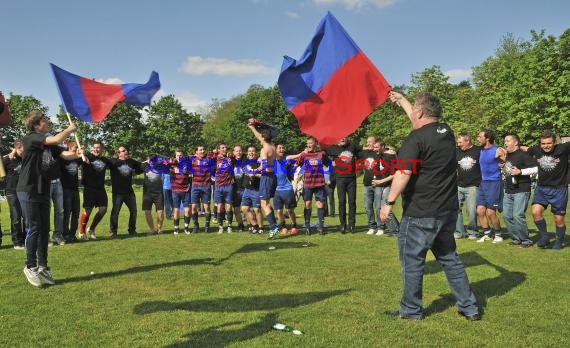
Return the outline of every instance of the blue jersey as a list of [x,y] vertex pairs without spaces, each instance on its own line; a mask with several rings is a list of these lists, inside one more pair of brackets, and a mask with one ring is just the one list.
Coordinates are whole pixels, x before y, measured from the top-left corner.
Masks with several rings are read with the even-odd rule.
[[276,190],[279,191],[292,190],[293,188],[291,183],[288,177],[288,173],[292,173],[294,172],[291,167],[294,162],[290,160],[282,159],[283,160],[276,160],[275,173],[277,180],[277,185]]
[[501,180],[501,172],[499,166],[500,159],[495,157],[497,149],[497,146],[494,145],[488,148],[482,148],[481,150],[479,162],[480,164],[482,176],[482,180],[493,181]]

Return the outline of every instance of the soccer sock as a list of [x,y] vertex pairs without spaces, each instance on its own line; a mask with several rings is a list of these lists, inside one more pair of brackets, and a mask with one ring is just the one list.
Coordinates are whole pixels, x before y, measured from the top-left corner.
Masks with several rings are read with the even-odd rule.
[[233,212],[232,210],[228,210],[230,211],[226,212],[227,222],[228,220],[228,226],[232,224],[233,220]]
[[176,231],[179,230],[179,224],[180,220],[178,217],[177,219],[173,219],[174,228]]
[[223,222],[225,217],[225,213],[223,212],[218,212],[217,215],[217,220],[219,225],[222,226],[223,226]]
[[273,209],[272,210],[272,207],[270,212],[266,217],[267,221],[269,225],[269,228],[272,230],[276,228],[276,221]]
[[536,220],[534,221],[538,231],[539,235],[539,243],[546,243],[547,241],[548,236],[547,233],[547,228],[546,221],[543,219],[539,220]]
[[210,226],[211,216],[210,212],[206,212],[204,213],[205,221],[205,226],[208,227]]
[[197,226],[195,227],[199,226],[198,219],[198,213],[193,213],[192,216],[192,220],[194,224],[194,226]]
[[324,228],[324,208],[317,208],[317,213],[319,222],[319,226],[321,229]]
[[102,219],[104,214],[103,214],[98,211],[95,215],[92,222],[90,228],[88,229],[94,231],[96,227],[100,222]]
[[86,232],[87,215],[85,211],[81,213],[80,220],[80,234],[85,234]]
[[560,227],[557,226],[556,229],[556,241],[562,243],[564,240],[566,230],[566,226]]
[[185,229],[187,229],[189,225],[190,219],[190,217],[188,216],[184,216],[184,223]]
[[305,208],[304,211],[305,226],[309,227],[310,225],[311,209],[309,208],[310,209]]

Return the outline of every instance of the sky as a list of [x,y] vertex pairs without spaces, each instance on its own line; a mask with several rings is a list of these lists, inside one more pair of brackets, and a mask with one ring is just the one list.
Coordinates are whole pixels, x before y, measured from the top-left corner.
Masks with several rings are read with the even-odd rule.
[[437,64],[453,83],[469,79],[471,69],[493,55],[503,37],[510,32],[515,38],[530,39],[530,30],[545,30],[545,34],[557,37],[570,27],[570,0],[541,1],[519,0],[175,0],[105,0],[89,1],[67,0],[45,1],[23,0],[14,1],[0,0],[1,21],[0,89],[4,94],[33,95],[49,108],[49,116],[57,113],[60,98],[49,64],[53,63],[73,73],[108,83],[145,83],[153,69],[159,73],[162,87],[155,97],[173,94],[188,111],[204,112],[213,99],[226,100],[243,93],[254,83],[267,87],[276,85],[284,54],[298,60],[311,39],[320,20],[330,11],[392,85],[410,84],[411,75]]

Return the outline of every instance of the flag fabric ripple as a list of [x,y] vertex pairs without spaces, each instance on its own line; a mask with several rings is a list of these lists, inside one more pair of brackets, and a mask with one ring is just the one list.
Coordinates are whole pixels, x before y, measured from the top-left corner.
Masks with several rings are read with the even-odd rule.
[[374,109],[386,100],[391,87],[379,71],[360,49],[333,15],[329,11],[319,24],[315,34],[299,61],[285,55],[278,81],[280,91],[286,106],[295,116],[303,133],[313,136],[324,146],[329,146],[354,132]]
[[52,70],[60,93],[62,102],[66,111],[76,117],[86,122],[100,122],[109,114],[114,106],[119,102],[124,101],[125,103],[139,105],[150,105],[153,96],[160,88],[160,82],[158,73],[153,71],[147,83],[143,84],[134,83],[118,84],[107,84],[99,82],[73,74],[51,63]]

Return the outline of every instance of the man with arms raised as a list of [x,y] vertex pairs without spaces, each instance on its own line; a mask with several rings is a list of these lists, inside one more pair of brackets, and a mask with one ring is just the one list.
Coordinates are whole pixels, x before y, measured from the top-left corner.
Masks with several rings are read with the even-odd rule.
[[423,319],[422,288],[424,269],[427,251],[431,250],[438,262],[442,266],[453,294],[455,296],[458,313],[469,320],[480,320],[480,314],[463,265],[457,254],[454,236],[458,208],[456,162],[455,156],[449,156],[455,152],[455,139],[452,131],[448,125],[439,122],[441,107],[438,98],[429,93],[421,93],[416,96],[413,105],[399,93],[389,92],[392,101],[403,108],[412,123],[413,130],[405,140],[398,154],[399,159],[405,161],[404,170],[398,170],[395,174],[388,198],[381,210],[381,220],[388,221],[397,197],[402,193],[403,207],[403,215],[398,236],[398,245],[403,281],[403,292],[399,310],[384,312],[403,319],[418,320]]

